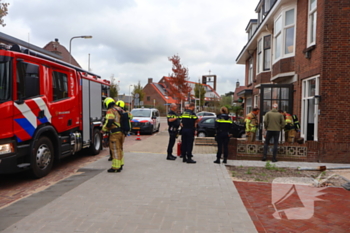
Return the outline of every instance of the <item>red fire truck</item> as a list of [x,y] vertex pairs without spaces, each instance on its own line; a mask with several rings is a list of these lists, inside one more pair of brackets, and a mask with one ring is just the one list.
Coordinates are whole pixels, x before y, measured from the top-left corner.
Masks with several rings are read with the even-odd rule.
[[18,45],[12,45],[11,48],[0,47],[0,174],[9,173],[14,173],[26,170],[30,170],[37,179],[47,175],[50,171],[54,162],[87,148],[90,154],[96,155],[100,152],[102,144],[100,130],[102,126],[103,112],[102,98],[108,94],[110,82],[92,73],[41,53],[24,48]]

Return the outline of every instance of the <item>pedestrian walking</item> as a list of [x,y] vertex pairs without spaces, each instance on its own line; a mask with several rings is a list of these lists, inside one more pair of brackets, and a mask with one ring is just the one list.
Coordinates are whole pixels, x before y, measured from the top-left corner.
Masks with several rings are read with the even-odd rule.
[[261,110],[257,107],[256,107],[248,114],[247,115],[245,119],[245,124],[246,128],[245,130],[247,137],[247,141],[252,142],[254,142],[256,137],[256,133],[258,125],[258,121],[257,117],[260,111]]
[[124,111],[121,107],[116,106],[115,100],[108,99],[105,103],[108,110],[106,114],[106,121],[102,129],[103,132],[109,132],[110,134],[109,142],[110,150],[112,157],[112,167],[106,171],[111,173],[120,172],[123,168],[124,161],[123,158],[123,144],[125,136],[121,126],[121,116]]
[[228,151],[228,146],[230,135],[231,137],[230,133],[233,127],[232,126],[233,123],[231,117],[228,116],[228,111],[226,107],[221,107],[220,112],[222,113],[217,116],[217,118],[215,124],[216,133],[216,137],[215,138],[217,142],[218,151],[216,157],[218,158],[213,162],[219,164],[220,164],[221,154],[222,156],[222,151],[224,151],[223,162],[225,164],[227,163]]
[[192,159],[193,141],[194,143],[195,129],[196,127],[198,122],[198,118],[194,111],[193,111],[195,107],[194,103],[190,103],[188,109],[184,111],[180,118],[181,118],[181,122],[180,124],[182,128],[181,131],[181,136],[182,143],[181,150],[182,154],[183,162],[191,163],[195,163],[197,162]]
[[278,104],[274,103],[271,110],[265,114],[263,123],[264,125],[264,129],[267,131],[264,145],[263,156],[262,161],[266,161],[267,157],[267,150],[271,139],[272,137],[274,141],[273,154],[272,162],[277,162],[276,153],[277,155],[278,138],[279,140],[280,131],[284,128],[285,124],[284,118],[282,114],[278,112]]
[[167,160],[175,160],[176,158],[176,156],[172,155],[174,145],[179,131],[180,121],[178,114],[176,113],[177,109],[177,105],[174,103],[173,102],[170,106],[170,110],[167,115],[168,128],[169,136],[169,140],[167,150]]

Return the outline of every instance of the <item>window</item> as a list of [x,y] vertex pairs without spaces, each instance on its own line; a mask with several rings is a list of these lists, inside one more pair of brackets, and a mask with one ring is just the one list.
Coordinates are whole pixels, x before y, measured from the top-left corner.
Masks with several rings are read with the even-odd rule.
[[280,16],[275,23],[275,33],[274,38],[275,36],[275,58],[276,60],[281,57],[281,53],[282,41],[282,17]]
[[23,99],[27,99],[39,95],[40,86],[39,85],[39,66],[34,64],[33,64],[20,61],[17,64],[17,97],[19,100]]
[[286,11],[285,16],[285,43],[285,54],[290,54],[294,52],[294,20],[295,22],[294,15],[294,9],[290,9],[292,10]]
[[147,96],[147,101],[150,101],[150,96]]
[[247,114],[251,112],[252,110],[252,98],[250,97],[248,98],[246,98],[246,112]]
[[0,56],[0,103],[2,103],[10,99],[11,97],[11,72],[12,68],[11,63],[11,58],[6,56]]
[[259,102],[259,95],[255,95],[254,98],[254,107],[259,107],[260,103]]
[[55,101],[63,99],[68,97],[68,90],[67,75],[63,73],[57,71],[53,71],[52,75],[53,89],[53,101]]
[[253,58],[250,58],[249,63],[248,79],[248,84],[252,84],[253,80]]
[[316,42],[316,34],[317,16],[317,0],[309,0],[309,8],[308,27],[308,45],[310,46],[315,44]]
[[258,46],[257,50],[258,54],[257,59],[257,73],[260,73],[262,70],[262,61],[263,63],[262,55],[263,57],[262,48],[262,40],[261,38],[258,42]]
[[284,12],[278,18],[275,22],[275,28],[274,26],[275,32],[274,36],[275,42],[275,47],[274,45],[275,53],[274,57],[276,61],[277,60],[283,57],[289,56],[294,54],[295,36],[295,9],[291,9]]
[[264,37],[264,57],[263,66],[263,70],[270,70],[271,62],[271,35],[269,35]]

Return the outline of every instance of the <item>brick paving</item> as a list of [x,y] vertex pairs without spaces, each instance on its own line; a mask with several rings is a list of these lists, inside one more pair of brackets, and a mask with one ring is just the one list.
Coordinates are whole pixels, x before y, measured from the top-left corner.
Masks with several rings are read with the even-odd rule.
[[[239,182],[233,181],[251,218],[258,232],[294,232],[341,233],[350,232],[350,192],[342,188],[330,188],[320,189],[303,185],[297,185],[298,192],[308,191],[306,193],[312,193],[312,190],[321,193],[315,202],[312,211],[312,216],[307,219],[288,219],[284,215],[282,219],[277,219],[272,215],[275,213],[275,209],[272,204],[271,183],[253,182]],[[290,201],[288,208],[298,208],[294,205],[297,205],[299,200],[294,196]],[[315,198],[311,197],[306,201],[314,201]]]

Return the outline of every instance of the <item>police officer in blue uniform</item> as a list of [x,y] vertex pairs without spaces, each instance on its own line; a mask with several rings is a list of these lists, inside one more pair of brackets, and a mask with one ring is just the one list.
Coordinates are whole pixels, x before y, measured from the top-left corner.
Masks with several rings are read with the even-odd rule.
[[175,143],[178,133],[178,129],[180,125],[180,120],[178,114],[176,113],[177,107],[178,106],[174,103],[173,102],[170,106],[170,110],[167,115],[168,128],[169,136],[169,141],[167,151],[167,160],[174,160],[177,158],[176,157],[172,155],[173,147]]
[[190,103],[188,109],[185,110],[181,116],[181,124],[182,130],[181,128],[182,142],[181,150],[182,154],[183,162],[191,163],[195,163],[197,162],[192,159],[192,152],[195,133],[195,129],[197,125],[198,121],[198,119],[197,115],[193,111],[195,107],[194,103]]
[[226,107],[222,107],[220,111],[221,111],[221,114],[217,116],[216,123],[215,121],[216,135],[216,139],[218,148],[217,155],[217,159],[213,162],[219,164],[220,164],[220,160],[222,153],[222,149],[224,152],[223,163],[227,164],[228,150],[228,146],[230,135],[231,137],[230,133],[233,128],[233,124],[232,120],[228,115],[228,111]]

